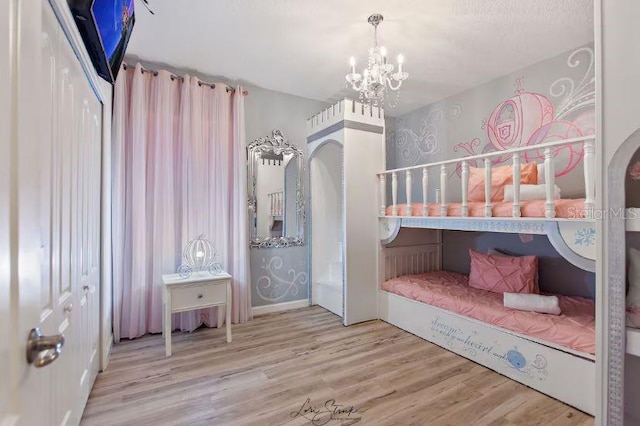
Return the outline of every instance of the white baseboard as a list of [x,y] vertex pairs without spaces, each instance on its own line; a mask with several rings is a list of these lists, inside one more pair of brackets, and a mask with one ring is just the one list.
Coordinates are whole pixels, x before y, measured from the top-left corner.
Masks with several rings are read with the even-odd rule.
[[252,307],[252,312],[253,316],[257,316],[265,314],[284,311],[293,309],[297,309],[306,307],[310,306],[308,299],[299,300],[268,305]]

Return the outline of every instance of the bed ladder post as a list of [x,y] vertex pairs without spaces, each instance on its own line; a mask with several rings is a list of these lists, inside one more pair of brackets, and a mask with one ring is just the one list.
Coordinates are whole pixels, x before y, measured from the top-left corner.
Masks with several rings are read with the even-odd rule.
[[423,200],[422,213],[423,216],[428,216],[428,171],[426,167],[425,166],[422,170],[422,196]]
[[379,185],[380,207],[380,215],[385,217],[386,213],[386,175],[387,174],[383,173],[379,175],[379,179],[380,187]]
[[593,210],[595,207],[595,164],[594,160],[595,150],[595,140],[584,141],[583,150],[584,148],[584,168],[585,190],[585,200],[584,205],[586,212],[586,217],[590,219],[593,215]]
[[463,160],[461,167],[461,177],[462,193],[462,197],[461,216],[466,217],[468,216],[468,182],[469,168],[467,160]]
[[446,169],[446,165],[441,165],[440,180],[440,216],[447,217],[446,192],[446,180],[447,176]]
[[406,197],[406,206],[407,204],[405,215],[408,216],[412,216],[412,187],[413,183],[412,176],[412,170],[406,170],[405,184],[406,188],[405,187]]
[[520,202],[520,190],[521,176],[521,172],[520,153],[513,153],[513,196],[512,217],[521,217]]
[[397,207],[397,185],[398,187],[397,178],[397,174],[396,172],[392,172],[392,216],[397,216],[398,212]]
[[491,168],[491,161],[489,158],[485,158],[484,162],[485,170],[485,217],[492,217],[491,192],[491,182],[492,176],[491,178],[492,173]]
[[555,218],[555,174],[553,156],[553,148],[545,148],[544,153],[544,166],[545,174],[546,192],[545,215],[546,218]]

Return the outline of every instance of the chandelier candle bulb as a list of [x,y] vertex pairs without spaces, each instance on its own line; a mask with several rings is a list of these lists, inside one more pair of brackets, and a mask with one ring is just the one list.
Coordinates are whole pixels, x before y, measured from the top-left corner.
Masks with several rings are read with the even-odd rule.
[[399,54],[397,59],[398,65],[398,73],[401,74],[402,72],[402,67],[404,60],[404,58],[402,54]]
[[351,68],[351,73],[354,74],[355,74],[355,58],[353,57],[351,57],[349,61]]

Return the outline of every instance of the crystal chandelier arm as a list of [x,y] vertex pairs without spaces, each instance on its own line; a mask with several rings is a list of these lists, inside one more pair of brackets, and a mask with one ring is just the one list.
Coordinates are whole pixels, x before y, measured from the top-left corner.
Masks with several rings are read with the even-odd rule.
[[353,90],[359,91],[363,89],[364,81],[359,74],[350,74],[346,76],[346,80],[349,84]]
[[[395,91],[397,90],[401,87],[402,83],[403,80],[398,80],[393,78],[393,74],[391,77],[388,75],[387,74],[386,79],[389,88]],[[397,83],[395,87],[393,84],[394,80],[398,82]]]
[[361,80],[359,85],[355,82],[351,83],[352,89],[358,91],[362,90],[363,85],[364,81],[362,80]]

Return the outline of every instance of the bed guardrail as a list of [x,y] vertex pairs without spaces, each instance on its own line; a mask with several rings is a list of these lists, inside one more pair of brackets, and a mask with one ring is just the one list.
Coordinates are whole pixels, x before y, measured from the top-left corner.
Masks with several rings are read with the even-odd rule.
[[521,157],[523,153],[535,151],[543,151],[546,189],[545,217],[551,219],[555,217],[555,174],[554,161],[555,153],[564,147],[577,144],[582,144],[583,152],[585,195],[584,205],[586,218],[590,218],[595,205],[595,136],[583,136],[500,151],[407,167],[388,170],[377,174],[380,187],[380,216],[386,216],[387,176],[391,174],[391,216],[398,216],[398,174],[404,174],[406,190],[406,216],[412,216],[411,208],[413,187],[413,171],[422,170],[422,216],[429,216],[428,205],[429,168],[440,168],[440,179],[439,196],[435,203],[440,203],[440,216],[447,216],[447,180],[448,167],[452,166],[457,167],[460,163],[462,196],[461,209],[461,216],[467,217],[469,213],[468,193],[469,167],[470,162],[484,161],[485,187],[485,200],[484,217],[492,217],[491,191],[492,159],[498,157],[511,156],[513,168],[513,184],[514,190],[512,206],[512,218],[521,218],[520,197]]
[[404,275],[413,275],[442,269],[442,242],[432,243],[413,246],[391,247],[385,248],[382,252],[380,278],[384,281]]

